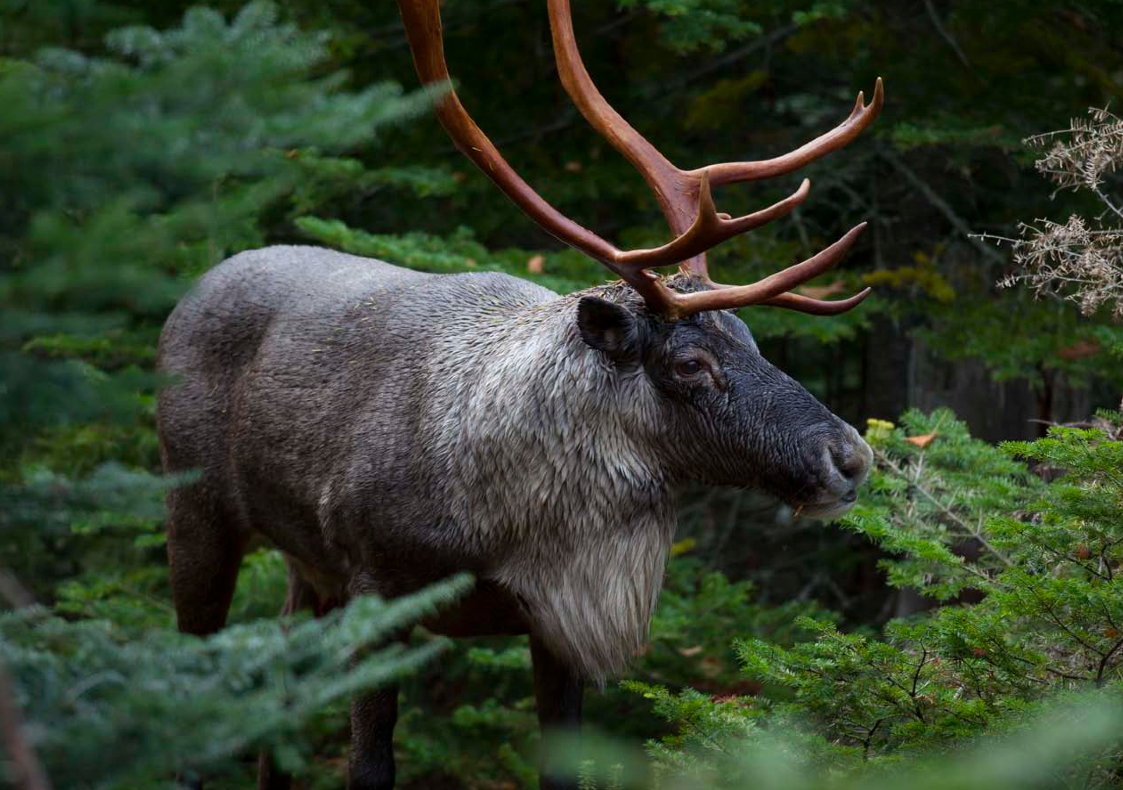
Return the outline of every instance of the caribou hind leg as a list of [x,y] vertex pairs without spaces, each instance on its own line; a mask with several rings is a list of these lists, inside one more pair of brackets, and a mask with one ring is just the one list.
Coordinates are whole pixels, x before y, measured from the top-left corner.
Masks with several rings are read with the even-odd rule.
[[[316,591],[314,587],[302,578],[290,563],[288,570],[288,585],[286,598],[280,616],[285,617],[304,610],[311,610],[318,618],[335,608],[335,602],[323,599]],[[292,784],[292,776],[278,767],[268,749],[262,748],[259,753],[257,786],[258,790],[289,790]]]
[[221,505],[209,497],[201,483],[174,489],[168,494],[168,552],[173,600],[180,632],[203,636],[217,632],[224,627],[236,584],[238,572],[247,543],[246,536],[223,514]]
[[[203,486],[197,483],[172,490],[167,497],[168,513],[168,553],[172,593],[179,631],[203,637],[221,630],[225,625],[246,543],[244,536],[223,516],[221,506],[207,495]],[[203,790],[203,779],[193,771],[180,773],[177,778],[178,783],[196,790]]]

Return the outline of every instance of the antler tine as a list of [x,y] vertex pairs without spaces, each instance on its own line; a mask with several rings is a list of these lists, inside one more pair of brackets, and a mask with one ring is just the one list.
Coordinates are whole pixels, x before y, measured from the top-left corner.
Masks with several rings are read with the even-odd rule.
[[764,301],[759,304],[770,306],[780,307],[814,315],[836,315],[847,311],[855,307],[863,301],[872,293],[872,288],[867,287],[853,296],[846,299],[832,301],[820,300],[792,293],[785,293]]
[[789,173],[850,143],[880,115],[884,102],[883,80],[879,76],[876,81],[873,99],[870,105],[865,105],[864,92],[859,92],[855,105],[849,116],[839,125],[797,149],[781,156],[766,160],[712,164],[691,172],[691,175],[699,175],[703,172],[708,173],[712,184],[717,185],[770,178]]

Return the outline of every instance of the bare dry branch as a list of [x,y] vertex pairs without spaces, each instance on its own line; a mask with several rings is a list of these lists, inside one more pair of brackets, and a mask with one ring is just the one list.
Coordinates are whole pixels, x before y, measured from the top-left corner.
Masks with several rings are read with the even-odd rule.
[[1104,206],[1104,212],[1092,222],[1075,214],[1063,223],[1042,219],[1020,226],[1020,238],[1012,239],[984,235],[975,237],[1011,244],[1017,270],[1000,281],[1000,288],[1024,283],[1038,296],[1056,296],[1076,302],[1084,314],[1092,314],[1104,305],[1110,305],[1116,317],[1123,317],[1123,228],[1102,224],[1105,217],[1123,219],[1123,207],[1107,188],[1108,179],[1123,165],[1123,120],[1107,110],[1091,108],[1087,119],[1073,119],[1068,128],[1033,136],[1024,140],[1028,145],[1047,150],[1035,164],[1038,171],[1057,184],[1057,189],[1088,189]]

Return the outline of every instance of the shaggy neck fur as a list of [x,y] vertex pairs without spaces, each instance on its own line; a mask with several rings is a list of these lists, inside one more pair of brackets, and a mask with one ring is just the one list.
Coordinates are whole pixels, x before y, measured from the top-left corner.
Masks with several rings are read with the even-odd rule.
[[535,632],[562,658],[596,683],[620,671],[644,645],[674,530],[674,515],[668,481],[653,449],[652,434],[660,423],[653,390],[642,372],[629,374],[615,370],[605,358],[582,341],[576,328],[576,297],[570,297],[471,318],[474,332],[446,333],[437,354],[447,364],[433,383],[435,412],[440,411],[437,457],[447,470],[448,500],[458,511],[455,521],[468,527],[464,537],[482,555],[495,558],[485,572],[520,597]]

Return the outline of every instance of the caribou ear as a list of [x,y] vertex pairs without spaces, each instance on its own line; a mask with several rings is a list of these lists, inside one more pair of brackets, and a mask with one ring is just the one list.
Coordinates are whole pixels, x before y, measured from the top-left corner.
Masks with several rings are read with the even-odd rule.
[[618,362],[632,361],[638,356],[638,329],[634,315],[624,307],[598,297],[586,296],[579,301],[577,308],[577,323],[582,338],[587,345],[604,353],[610,358]]

